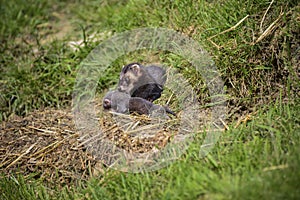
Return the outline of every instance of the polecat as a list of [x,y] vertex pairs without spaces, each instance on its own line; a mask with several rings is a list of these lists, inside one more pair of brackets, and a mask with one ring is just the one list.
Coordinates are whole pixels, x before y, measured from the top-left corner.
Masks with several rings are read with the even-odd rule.
[[128,113],[129,111],[129,101],[131,97],[129,94],[121,92],[114,90],[112,90],[107,93],[103,99],[103,108],[106,110],[111,110],[115,112],[122,113]]
[[106,110],[111,110],[115,112],[122,113],[133,113],[135,112],[139,114],[151,115],[154,112],[162,112],[171,114],[175,116],[177,115],[167,107],[158,105],[151,102],[145,99],[138,97],[130,97],[130,95],[125,93],[114,90],[113,91],[109,91],[106,95],[103,100],[103,108]]
[[147,67],[142,66],[138,63],[132,63],[123,67],[120,74],[120,78],[118,86],[118,90],[125,93],[129,94],[133,97],[139,97],[147,100],[152,102],[160,97],[163,90],[163,87],[166,81],[166,71],[162,68],[154,65]]

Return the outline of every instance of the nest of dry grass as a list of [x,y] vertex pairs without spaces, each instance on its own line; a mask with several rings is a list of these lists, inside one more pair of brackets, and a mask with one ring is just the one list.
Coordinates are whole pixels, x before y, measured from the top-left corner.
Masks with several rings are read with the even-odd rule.
[[[117,113],[104,113],[104,116],[100,118],[100,125],[103,130],[107,133],[105,137],[112,141],[116,146],[121,148],[125,150],[139,153],[143,153],[148,152],[154,149],[160,149],[164,147],[177,133],[179,124],[177,119],[169,119],[163,122],[158,121],[154,122],[148,117],[144,115],[118,115]],[[117,119],[119,124],[115,122],[114,116],[117,114]],[[123,122],[119,122],[123,120]]]
[[[177,117],[160,113],[156,116],[149,117],[149,116],[134,114],[123,114],[111,112],[103,112],[102,105],[99,98],[92,103],[95,105],[96,115],[95,115],[88,109],[80,112],[80,114],[75,112],[74,118],[79,119],[80,120],[76,122],[79,128],[81,145],[86,147],[88,151],[92,153],[94,157],[105,165],[124,171],[135,171],[144,170],[139,167],[146,163],[152,165],[160,164],[160,157],[165,156],[170,157],[170,154],[166,155],[166,151],[169,149],[168,144],[173,145],[175,144],[175,148],[178,143],[184,143],[190,133],[194,131],[191,128],[195,127],[198,123],[192,123],[196,120],[185,119],[188,117],[181,117],[182,112],[178,113]],[[183,126],[186,131],[179,131]],[[207,117],[207,112],[202,115]],[[150,166],[147,164],[146,168]]]
[[[11,117],[8,121],[2,122],[0,128],[0,172],[6,174],[21,174],[25,176],[33,176],[49,184],[49,186],[60,186],[73,184],[74,182],[87,180],[92,176],[96,175],[103,171],[103,165],[105,161],[101,160],[91,151],[86,147],[90,145],[88,140],[81,140],[82,135],[76,130],[72,114],[70,109],[61,110],[49,109],[45,109],[32,112],[23,118],[16,116]],[[105,134],[105,139],[109,140],[118,147],[129,152],[140,153],[146,153],[152,151],[156,151],[165,147],[176,135],[178,131],[178,119],[174,117],[170,117],[162,122],[160,119],[153,120],[146,116],[136,115],[121,115],[117,123],[115,119],[115,114],[102,112],[98,119],[99,125]],[[124,120],[120,125],[120,119]]]

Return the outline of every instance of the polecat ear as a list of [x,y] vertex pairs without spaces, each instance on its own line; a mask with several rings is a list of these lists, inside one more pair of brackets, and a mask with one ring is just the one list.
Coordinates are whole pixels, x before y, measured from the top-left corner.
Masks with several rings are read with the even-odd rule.
[[130,68],[136,76],[137,75],[138,75],[140,71],[140,66],[138,64],[134,64],[130,66]]

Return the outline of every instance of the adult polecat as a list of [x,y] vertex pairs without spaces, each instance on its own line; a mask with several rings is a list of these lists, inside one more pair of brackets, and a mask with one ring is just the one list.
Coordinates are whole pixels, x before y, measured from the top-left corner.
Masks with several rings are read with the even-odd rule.
[[120,78],[118,86],[118,90],[121,92],[127,93],[134,97],[139,97],[147,100],[152,102],[160,97],[163,90],[163,87],[166,81],[166,71],[162,68],[154,65],[147,67],[142,66],[138,63],[132,63],[123,67],[120,74]]

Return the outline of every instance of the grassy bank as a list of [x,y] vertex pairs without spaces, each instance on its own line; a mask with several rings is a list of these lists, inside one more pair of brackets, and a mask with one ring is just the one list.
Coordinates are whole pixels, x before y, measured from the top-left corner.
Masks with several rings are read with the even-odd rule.
[[[194,1],[190,0],[160,1],[63,1],[31,1],[15,0],[13,1],[1,1],[0,46],[0,121],[6,121],[15,115],[26,116],[33,110],[48,107],[62,109],[71,107],[72,92],[79,63],[102,41],[119,32],[140,27],[161,27],[170,28],[183,33],[198,41],[212,56],[220,72],[228,93],[228,122],[229,130],[225,131],[212,152],[203,159],[198,156],[199,145],[196,141],[181,158],[168,167],[151,173],[129,174],[106,169],[96,177],[92,177],[87,181],[76,180],[70,185],[57,185],[57,189],[49,186],[32,175],[1,174],[0,199],[227,199],[299,199],[300,176],[299,141],[300,124],[299,119],[300,112],[299,91],[299,55],[300,27],[299,18],[300,8],[296,1],[258,1],[250,0],[243,2],[233,0],[225,1]],[[146,62],[147,54],[134,53],[118,59],[99,81],[98,89],[100,93],[117,82],[118,70],[113,70],[128,61]],[[156,56],[159,61],[169,66],[179,69],[191,82],[194,87],[200,85],[199,78],[190,68],[184,58],[165,52]],[[82,40],[82,44],[75,50],[70,46],[69,42]],[[97,42],[88,37],[96,33],[98,37]],[[200,97],[201,90],[197,90]]]
[[299,105],[287,105],[278,101],[275,105],[271,105],[266,112],[261,112],[252,117],[251,121],[234,128],[235,124],[230,126],[230,130],[224,133],[212,152],[204,159],[199,157],[199,144],[195,141],[184,156],[168,167],[154,172],[135,174],[119,172],[107,169],[99,176],[91,178],[88,182],[78,182],[76,186],[51,189],[44,186],[42,182],[29,177],[13,176],[6,178],[2,177],[1,184],[1,199],[121,199],[259,199],[299,199],[299,175],[300,160],[298,156],[300,152],[299,145],[300,132],[299,117]]

